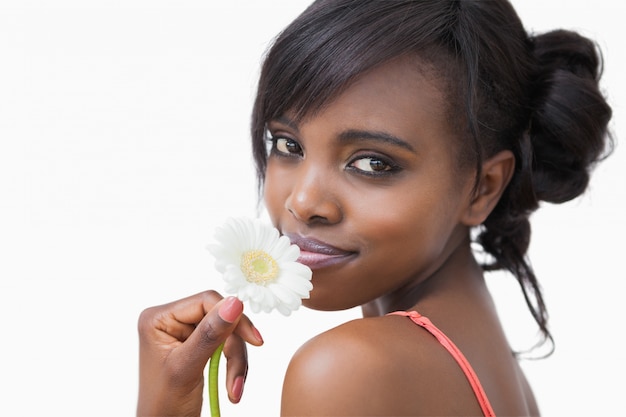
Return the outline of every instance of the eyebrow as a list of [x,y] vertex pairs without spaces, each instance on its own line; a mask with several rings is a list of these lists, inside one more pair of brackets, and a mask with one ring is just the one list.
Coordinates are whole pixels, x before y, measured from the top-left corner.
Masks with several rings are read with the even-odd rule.
[[349,143],[361,140],[379,141],[385,143],[394,145],[408,150],[415,153],[413,146],[404,140],[386,132],[362,130],[351,130],[353,129],[342,132],[339,136],[340,141]]
[[[340,133],[339,137],[339,141],[345,143],[353,143],[362,140],[377,141],[401,147],[414,153],[416,152],[413,146],[404,140],[386,132],[355,129],[350,129]],[[284,124],[297,131],[299,131],[297,123],[285,116],[282,116],[275,119],[276,121]]]

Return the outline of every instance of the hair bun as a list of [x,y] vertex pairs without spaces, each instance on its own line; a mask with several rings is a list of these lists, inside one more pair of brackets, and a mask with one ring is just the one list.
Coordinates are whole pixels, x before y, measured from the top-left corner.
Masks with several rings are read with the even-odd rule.
[[588,39],[574,32],[559,30],[534,37],[534,52],[538,66],[535,84],[533,106],[534,110],[531,119],[530,136],[533,148],[533,183],[537,199],[558,204],[573,199],[584,192],[589,182],[590,168],[602,157],[607,144],[607,128],[612,111],[599,89],[599,80],[601,73],[600,56],[595,44]]

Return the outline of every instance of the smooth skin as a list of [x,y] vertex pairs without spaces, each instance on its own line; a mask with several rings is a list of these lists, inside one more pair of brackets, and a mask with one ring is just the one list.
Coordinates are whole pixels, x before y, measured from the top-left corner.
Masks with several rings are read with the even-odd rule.
[[[431,335],[405,317],[385,315],[393,310],[415,310],[430,318],[459,347],[475,370],[497,415],[539,415],[535,400],[506,340],[481,270],[470,249],[469,229],[485,221],[511,178],[515,159],[507,150],[486,159],[477,185],[474,170],[459,165],[459,141],[450,127],[446,103],[436,78],[410,58],[401,58],[367,72],[318,113],[297,122],[290,113],[267,123],[272,142],[265,182],[265,203],[273,222],[283,234],[334,248],[332,262],[315,263],[321,256],[311,255],[314,288],[304,305],[318,310],[339,310],[361,305],[364,318],[341,325],[311,339],[298,350],[290,362],[284,381],[281,414],[285,416],[463,416],[482,414],[478,403],[457,363]],[[247,368],[245,342],[261,346],[262,339],[235,298],[223,299],[217,292],[210,291],[144,311],[139,318],[140,352],[140,384],[137,416],[200,415],[204,385],[203,371],[212,353],[224,340],[227,363],[227,393],[234,403],[240,399]]]
[[282,233],[330,245],[346,255],[333,263],[313,270],[313,290],[305,305],[314,309],[339,310],[362,305],[363,319],[354,320],[315,337],[301,347],[290,362],[284,382],[281,414],[287,416],[428,416],[481,415],[481,411],[467,380],[454,360],[432,336],[405,317],[384,315],[395,310],[415,310],[430,318],[465,354],[478,376],[497,415],[538,415],[534,398],[508,344],[480,268],[471,252],[469,230],[484,221],[496,204],[514,172],[514,156],[506,150],[486,160],[476,188],[473,167],[462,168],[459,162],[459,140],[450,126],[445,100],[436,78],[411,57],[394,60],[363,75],[322,110],[300,121],[288,113],[267,125],[273,144],[266,173],[265,202],[273,222]]
[[197,416],[201,414],[205,378],[203,373],[207,363],[213,352],[225,341],[224,354],[227,361],[226,378],[226,387],[230,401],[236,404],[240,400],[248,367],[245,341],[258,347],[264,343],[258,331],[243,313],[243,303],[234,297],[224,298],[214,291],[207,291],[174,302],[144,310],[140,316],[138,325],[140,345],[140,374],[137,416]]

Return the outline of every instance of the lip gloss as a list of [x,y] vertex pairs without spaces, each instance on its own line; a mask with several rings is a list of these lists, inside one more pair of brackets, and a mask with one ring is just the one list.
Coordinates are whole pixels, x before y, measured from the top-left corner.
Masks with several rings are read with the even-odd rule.
[[341,249],[324,242],[318,240],[297,235],[287,235],[293,244],[296,244],[300,249],[300,256],[297,261],[315,270],[332,266],[347,262],[356,255],[356,252],[348,251]]

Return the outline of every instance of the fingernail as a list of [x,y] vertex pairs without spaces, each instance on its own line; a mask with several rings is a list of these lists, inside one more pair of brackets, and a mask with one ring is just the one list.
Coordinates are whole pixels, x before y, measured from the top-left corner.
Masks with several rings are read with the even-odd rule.
[[263,337],[262,336],[258,330],[255,326],[252,326],[252,330],[255,337],[260,343],[264,343]]
[[236,377],[233,384],[232,391],[233,398],[235,402],[239,402],[241,398],[243,393],[244,383],[245,381],[243,376],[240,376]]
[[230,296],[225,299],[219,309],[218,313],[221,318],[225,321],[229,323],[233,323],[241,314],[243,310],[243,305],[240,300],[233,296]]

